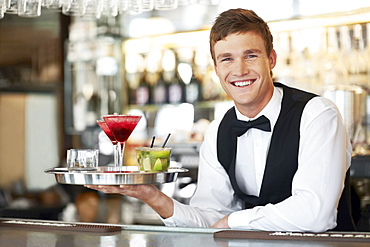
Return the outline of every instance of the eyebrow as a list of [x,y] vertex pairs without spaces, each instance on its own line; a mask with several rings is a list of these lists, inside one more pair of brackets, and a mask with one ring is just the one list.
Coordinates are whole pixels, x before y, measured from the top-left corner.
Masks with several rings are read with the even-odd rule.
[[244,54],[251,54],[255,53],[260,54],[262,53],[262,51],[258,49],[250,49],[245,51],[244,50]]
[[232,53],[221,53],[223,54],[219,54],[216,58],[216,60],[218,60],[222,58],[225,58],[233,56],[230,54]]
[[[258,49],[249,49],[247,50],[246,50],[242,53],[245,55],[257,53],[258,54],[262,54],[262,51]],[[216,58],[216,60],[218,60],[222,58],[232,57],[231,56],[233,55],[230,53],[221,53],[223,54],[219,54]]]

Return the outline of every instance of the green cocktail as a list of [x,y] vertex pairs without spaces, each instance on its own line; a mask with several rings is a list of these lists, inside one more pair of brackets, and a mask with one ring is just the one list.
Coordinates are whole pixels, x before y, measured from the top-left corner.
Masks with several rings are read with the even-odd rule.
[[152,147],[154,148],[146,147],[137,147],[136,150],[137,160],[139,168],[139,170],[148,172],[167,171],[170,165],[170,161],[171,153],[172,148],[170,147],[160,148],[162,147]]

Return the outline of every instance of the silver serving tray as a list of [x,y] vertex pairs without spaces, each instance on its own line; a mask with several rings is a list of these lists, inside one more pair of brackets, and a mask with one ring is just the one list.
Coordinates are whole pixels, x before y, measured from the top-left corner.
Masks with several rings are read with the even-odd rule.
[[176,181],[178,174],[184,172],[188,172],[188,170],[183,168],[169,168],[167,172],[147,172],[134,170],[123,167],[121,172],[117,171],[117,168],[111,167],[99,167],[96,171],[86,170],[70,170],[64,167],[60,167],[56,168],[52,168],[45,170],[45,173],[54,174],[57,182],[62,184],[83,185],[121,185],[125,184],[129,185],[138,184],[156,184],[167,183]]

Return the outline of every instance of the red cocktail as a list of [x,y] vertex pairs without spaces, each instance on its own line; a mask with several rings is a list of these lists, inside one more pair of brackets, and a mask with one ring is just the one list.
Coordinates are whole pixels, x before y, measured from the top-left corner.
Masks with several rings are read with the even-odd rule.
[[114,146],[115,144],[116,146],[117,142],[111,131],[108,126],[104,120],[97,120],[97,123],[111,141]]
[[121,167],[123,162],[123,158],[125,143],[137,125],[139,121],[141,118],[141,116],[123,115],[116,114],[112,115],[107,115],[102,117],[109,128],[114,137],[114,138],[118,143],[116,144],[120,147],[118,148],[120,152],[119,157],[120,161],[119,162],[119,166]]
[[118,143],[112,133],[108,126],[104,120],[97,120],[97,123],[107,136],[110,140],[112,143],[114,147],[114,166],[116,166],[116,167],[120,165],[120,153],[119,148],[121,148],[117,145]]

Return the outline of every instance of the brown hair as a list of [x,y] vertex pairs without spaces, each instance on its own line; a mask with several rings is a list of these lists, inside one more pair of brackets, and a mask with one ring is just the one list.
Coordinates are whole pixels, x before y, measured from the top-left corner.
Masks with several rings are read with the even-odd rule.
[[216,63],[214,51],[214,46],[217,42],[226,38],[229,34],[240,33],[244,33],[249,31],[253,31],[257,34],[259,34],[264,41],[267,54],[269,55],[273,49],[273,38],[271,34],[270,30],[266,22],[253,11],[239,8],[237,9],[231,9],[224,12],[219,15],[216,19],[210,33],[210,50],[212,58],[215,65]]

